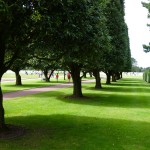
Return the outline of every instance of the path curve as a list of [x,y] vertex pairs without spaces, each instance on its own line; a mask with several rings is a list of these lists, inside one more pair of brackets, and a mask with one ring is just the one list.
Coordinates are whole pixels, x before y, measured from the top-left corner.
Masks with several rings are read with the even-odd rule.
[[[5,100],[9,100],[13,98],[21,97],[22,96],[31,95],[43,92],[52,91],[62,88],[64,88],[69,87],[73,85],[73,83],[63,83],[65,84],[60,84],[44,87],[35,88],[31,89],[23,90],[12,92],[4,93],[3,95],[3,99]],[[93,82],[96,80],[85,80],[87,81],[82,81],[82,83],[86,83]]]

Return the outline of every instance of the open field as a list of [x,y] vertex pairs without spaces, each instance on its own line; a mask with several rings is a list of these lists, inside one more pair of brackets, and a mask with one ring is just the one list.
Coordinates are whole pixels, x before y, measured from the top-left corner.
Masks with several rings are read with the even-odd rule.
[[115,149],[122,150],[149,150],[150,146],[150,85],[137,78],[126,78],[108,86],[103,84],[103,89],[99,90],[94,90],[94,83],[83,85],[83,94],[88,97],[85,99],[69,99],[65,97],[72,93],[72,87],[68,88],[44,93],[17,98],[8,101],[4,101],[4,105],[6,113],[6,123],[11,124],[20,125],[26,127],[26,134],[22,137],[7,141],[0,141],[0,149],[5,150],[78,150],[106,150],[104,149],[111,150]]

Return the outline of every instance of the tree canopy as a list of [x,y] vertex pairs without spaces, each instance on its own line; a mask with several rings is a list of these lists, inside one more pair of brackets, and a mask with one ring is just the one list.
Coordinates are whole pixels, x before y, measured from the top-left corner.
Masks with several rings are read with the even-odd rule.
[[[124,0],[53,0],[49,1],[43,0],[42,1],[38,0],[31,1],[21,0],[13,1],[5,0],[0,0],[0,77],[0,81],[3,74],[9,69],[19,67],[15,63],[26,61],[32,64],[32,67],[37,67],[45,70],[45,75],[49,67],[53,64],[57,65],[61,68],[66,69],[71,73],[73,80],[73,97],[82,97],[82,89],[80,72],[83,70],[93,71],[94,76],[100,81],[99,75],[99,71],[103,70],[111,75],[113,73],[125,71],[130,69],[131,59],[127,26],[124,20]],[[5,128],[6,126],[4,117],[4,113],[2,92],[0,86],[0,128]],[[32,61],[27,59],[32,58]]]

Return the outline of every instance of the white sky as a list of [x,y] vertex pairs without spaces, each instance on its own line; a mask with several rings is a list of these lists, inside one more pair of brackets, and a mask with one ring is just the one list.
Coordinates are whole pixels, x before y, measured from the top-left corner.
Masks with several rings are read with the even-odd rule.
[[144,1],[144,2],[148,2],[148,0],[125,0],[125,14],[126,12],[125,19],[128,26],[128,30],[129,34],[130,42],[131,53],[132,57],[136,59],[138,63],[138,66],[143,67],[150,67],[150,52],[148,53],[143,52],[143,49],[142,44],[148,44],[150,41],[150,31],[148,27],[147,28],[147,23],[149,23],[150,21],[150,19],[148,19],[147,20],[148,10],[142,6],[141,2]]

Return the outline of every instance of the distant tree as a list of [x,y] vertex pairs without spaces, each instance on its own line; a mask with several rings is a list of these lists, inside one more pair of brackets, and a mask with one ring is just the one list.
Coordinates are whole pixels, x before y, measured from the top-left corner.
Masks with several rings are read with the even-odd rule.
[[136,59],[132,57],[131,59],[132,63],[132,66],[138,66],[137,61]]
[[22,60],[21,59],[17,59],[10,68],[15,74],[16,78],[16,85],[22,85],[22,82],[20,72],[21,69],[25,68],[25,65],[22,64]]
[[53,62],[50,56],[50,58],[41,56],[37,56],[39,57],[34,57],[28,61],[30,67],[35,68],[33,69],[41,70],[43,72],[45,79],[46,82],[50,82],[50,79],[54,71],[54,70],[59,68],[59,66],[58,62],[54,61]]
[[131,58],[132,64],[131,72],[144,72],[145,69],[141,67],[139,67],[136,59],[135,58]]

